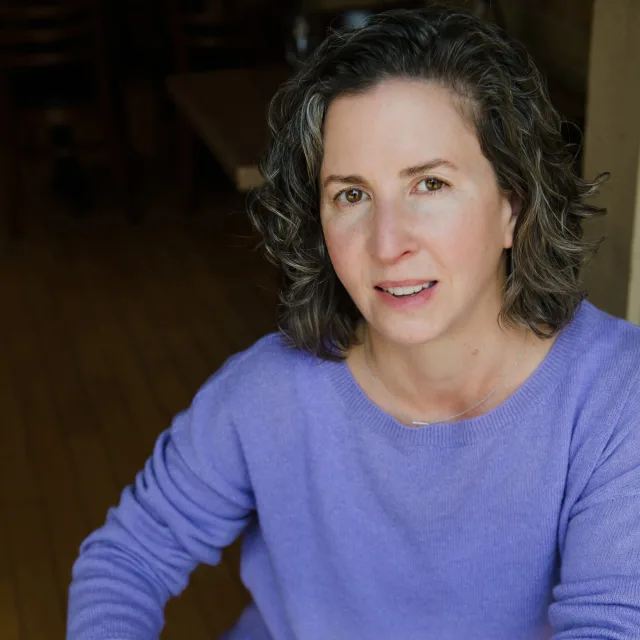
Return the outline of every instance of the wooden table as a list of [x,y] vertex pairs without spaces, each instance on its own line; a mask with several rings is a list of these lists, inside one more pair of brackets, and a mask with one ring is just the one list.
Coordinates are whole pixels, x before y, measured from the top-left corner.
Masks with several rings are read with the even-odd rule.
[[269,102],[279,85],[293,73],[288,66],[249,69],[228,69],[197,73],[178,74],[167,78],[168,90],[184,116],[199,135],[234,183],[238,191],[245,192],[263,183],[258,164],[262,153],[266,147],[267,137],[266,113]]

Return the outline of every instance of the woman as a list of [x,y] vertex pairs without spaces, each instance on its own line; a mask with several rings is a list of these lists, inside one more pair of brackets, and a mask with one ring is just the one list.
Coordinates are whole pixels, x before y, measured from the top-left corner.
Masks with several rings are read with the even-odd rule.
[[597,310],[585,300],[579,272],[594,247],[582,239],[581,222],[602,212],[584,202],[599,185],[577,178],[540,76],[524,49],[470,15],[442,9],[382,14],[356,29],[331,35],[297,76],[280,90],[270,109],[271,143],[263,165],[265,184],[250,205],[251,219],[262,233],[268,256],[284,269],[281,330],[228,360],[158,441],[152,457],[105,524],[84,542],[70,589],[69,638],[156,638],[167,598],[183,589],[197,563],[218,563],[222,549],[244,531],[242,577],[255,600],[226,639],[446,639],[640,638],[640,329]]

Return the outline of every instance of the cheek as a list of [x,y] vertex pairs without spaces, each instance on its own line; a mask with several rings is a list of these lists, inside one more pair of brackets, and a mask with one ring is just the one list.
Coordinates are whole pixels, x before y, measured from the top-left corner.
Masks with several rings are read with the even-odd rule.
[[447,266],[448,270],[459,272],[470,271],[475,271],[481,249],[481,243],[478,242],[478,235],[475,229],[470,228],[469,224],[460,223],[456,224],[451,224],[436,240],[440,261]]
[[358,236],[353,229],[343,224],[338,224],[333,221],[323,227],[324,236],[327,249],[334,270],[345,286],[347,286],[347,282],[355,275],[357,265],[360,263],[361,257],[357,248],[358,242]]
[[487,215],[487,209],[479,203],[460,200],[454,204],[451,200],[439,212],[438,207],[432,207],[428,215],[421,217],[420,224],[423,237],[429,237],[429,248],[437,254],[437,259],[442,265],[446,265],[448,271],[468,272],[471,279],[479,275],[489,267],[493,268],[493,262],[498,260],[502,253],[504,236],[494,216]]
[[449,254],[467,250],[468,246],[473,243],[473,238],[482,232],[476,204],[472,199],[448,193],[446,197],[432,196],[422,196],[411,199],[409,203],[414,215],[413,219],[422,236],[431,238],[436,246],[440,246]]

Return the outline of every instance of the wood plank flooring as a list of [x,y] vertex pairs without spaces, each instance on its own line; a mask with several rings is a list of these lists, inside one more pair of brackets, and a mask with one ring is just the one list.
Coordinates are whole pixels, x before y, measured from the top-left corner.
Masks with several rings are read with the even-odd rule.
[[[43,200],[23,242],[6,242],[0,252],[0,406],[3,414],[0,426],[0,635],[3,640],[55,640],[64,638],[67,593],[72,563],[86,534],[103,523],[108,507],[117,503],[122,487],[131,482],[149,454],[157,435],[167,427],[173,415],[187,406],[199,386],[231,355],[274,328],[275,319],[275,274],[254,251],[242,216],[228,213],[242,210],[242,200],[226,194],[194,218],[171,213],[159,195],[146,206],[144,222],[133,228],[117,213],[99,213],[76,221]],[[164,639],[214,640],[233,623],[248,600],[237,575],[237,549],[232,549],[218,568],[199,567],[185,593],[169,603]]]

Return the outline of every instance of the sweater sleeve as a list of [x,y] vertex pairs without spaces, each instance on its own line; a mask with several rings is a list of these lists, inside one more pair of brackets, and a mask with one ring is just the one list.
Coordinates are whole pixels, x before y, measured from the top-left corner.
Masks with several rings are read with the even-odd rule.
[[104,526],[91,534],[81,545],[80,554],[74,565],[69,594],[67,640],[148,640],[158,637],[164,624],[164,607],[170,596],[178,594],[187,585],[190,573],[199,563],[218,564],[223,547],[228,545],[240,534],[252,515],[255,505],[242,450],[231,418],[229,377],[221,370],[202,387],[188,410],[176,416],[170,428],[157,439],[153,452],[133,484],[123,491],[119,505],[109,511]]
[[549,610],[549,618],[554,630],[553,640],[597,638],[604,640],[628,640],[640,637],[640,384],[636,381],[621,416],[606,443],[580,497],[572,506],[565,540],[561,553],[561,580],[554,590],[554,601]]

